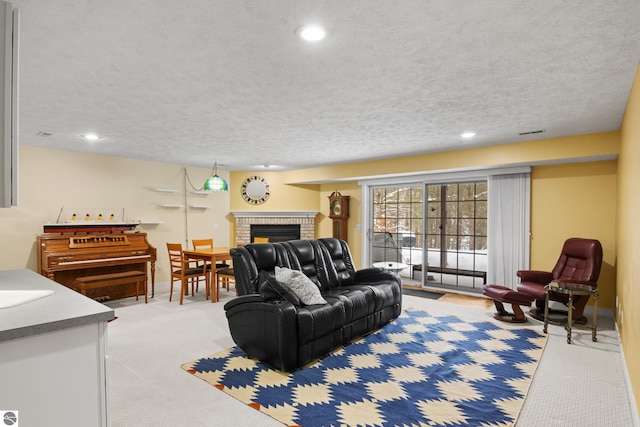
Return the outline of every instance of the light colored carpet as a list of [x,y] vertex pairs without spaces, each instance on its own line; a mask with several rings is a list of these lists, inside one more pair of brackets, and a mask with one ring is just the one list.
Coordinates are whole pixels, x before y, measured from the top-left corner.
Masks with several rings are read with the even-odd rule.
[[[108,329],[110,364],[109,373],[110,419],[112,427],[127,426],[283,426],[279,422],[249,407],[202,381],[194,381],[193,376],[179,367],[185,361],[233,347],[222,305],[233,297],[233,292],[221,292],[221,302],[213,304],[204,300],[204,291],[186,299],[183,306],[168,301],[168,284],[156,284],[156,297],[145,304],[132,298],[107,303],[116,311],[118,319],[110,323]],[[591,342],[590,331],[575,330],[572,345],[566,344],[566,333],[561,326],[550,326],[548,341],[518,419],[516,426],[633,426],[636,419],[630,404],[618,335],[606,310],[599,310],[598,343]],[[403,300],[403,309],[419,309],[434,314],[454,314],[467,320],[495,322],[492,308],[485,309],[416,297],[406,296]],[[500,324],[503,328],[519,327],[543,328],[541,323],[532,320],[527,324]]]

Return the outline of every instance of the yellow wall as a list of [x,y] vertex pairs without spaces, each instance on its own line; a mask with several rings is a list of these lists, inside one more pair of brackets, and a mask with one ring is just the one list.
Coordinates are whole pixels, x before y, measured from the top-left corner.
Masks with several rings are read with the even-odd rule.
[[603,262],[598,284],[600,290],[599,307],[614,308],[616,276],[615,272],[616,254],[615,223],[616,201],[616,161],[611,161],[534,167],[531,176],[531,230],[532,234],[531,247],[531,269],[549,271],[554,267],[565,239],[572,237],[594,238],[600,241],[603,247]]
[[[534,167],[532,171],[532,198],[531,219],[532,223],[531,260],[531,268],[550,271],[556,263],[563,243],[569,237],[597,238],[603,244],[604,258],[599,283],[601,293],[599,301],[600,307],[613,308],[615,300],[615,261],[616,257],[615,236],[616,161],[602,161],[585,163]],[[361,187],[355,182],[322,185],[320,197],[323,201],[336,189],[344,195],[350,195],[349,243],[355,262],[359,266],[362,255],[362,232],[356,230],[356,225],[362,222]],[[328,218],[328,202],[322,206],[322,221],[319,227],[321,236],[331,234],[331,224]],[[597,203],[589,203],[589,209],[584,209],[586,201],[597,199]]]
[[[321,201],[318,196],[319,186],[312,184],[289,184],[282,173],[267,171],[234,171],[230,173],[229,192],[231,211],[272,211],[303,210],[320,211]],[[250,176],[261,176],[270,186],[270,196],[264,203],[256,205],[247,203],[242,197],[241,192],[242,183]],[[230,231],[232,245],[235,245],[235,215],[229,214],[227,218]],[[318,235],[317,227],[320,220],[319,215],[316,219],[316,235]]]
[[348,242],[356,268],[363,268],[360,264],[362,257],[362,234],[361,230],[357,230],[356,226],[362,224],[362,215],[361,186],[356,182],[341,182],[332,184],[323,184],[320,191],[321,209],[322,212],[320,216],[322,220],[319,226],[319,237],[332,237],[332,223],[329,217],[329,201],[328,197],[336,190],[345,196],[350,196],[349,207],[349,219],[347,224],[348,234]]
[[461,150],[411,156],[385,160],[379,160],[284,172],[283,182],[297,183],[320,181],[326,182],[332,179],[353,180],[358,178],[389,174],[409,173],[492,166],[542,164],[546,162],[567,163],[579,159],[583,160],[606,156],[613,159],[618,155],[620,147],[620,136],[618,131],[608,132],[524,142]]
[[[259,172],[253,171],[233,171],[230,175],[230,202],[233,210],[243,210],[247,211],[252,210],[258,211],[273,210],[319,210],[320,206],[320,202],[318,198],[318,186],[311,184],[291,184],[281,172],[272,172],[264,170]],[[265,179],[270,186],[271,190],[270,197],[264,203],[256,205],[246,203],[242,198],[240,189],[243,182],[246,178],[257,175]]]
[[[328,197],[332,192],[337,191],[344,195],[350,195],[350,217],[348,223],[348,241],[355,263],[359,267],[362,251],[361,245],[362,237],[361,232],[356,229],[356,225],[361,223],[361,187],[355,181],[326,184],[292,184],[287,181],[287,173],[262,171],[235,171],[230,173],[230,203],[232,211],[275,211],[298,210],[316,210],[320,212],[316,218],[316,238],[332,237],[332,230],[328,207],[329,205]],[[261,204],[255,205],[245,202],[241,195],[241,186],[245,179],[256,175],[262,177],[268,182],[271,191],[269,199]],[[231,232],[231,239],[235,242],[235,228],[233,215],[229,215],[229,224]]]
[[[185,238],[213,238],[220,246],[229,244],[229,230],[225,217],[229,210],[228,193],[214,193],[210,195],[195,195],[187,187],[187,204],[212,205],[211,209],[187,208],[188,234],[185,225],[185,210],[181,208],[161,208],[159,204],[182,204],[184,197],[184,175],[182,166],[175,165],[22,146],[20,150],[19,167],[19,206],[0,210],[0,270],[22,268],[28,268],[37,271],[36,236],[42,233],[44,223],[54,222],[64,206],[62,221],[74,212],[82,216],[85,210],[101,210],[104,215],[114,212],[119,220],[124,207],[126,219],[163,222],[156,225],[142,225],[141,230],[148,232],[149,242],[157,248],[158,257],[156,281],[169,281],[166,242],[185,243]],[[194,184],[201,185],[211,170],[191,167],[187,170]],[[157,187],[175,189],[177,193],[161,193],[150,190]],[[219,174],[228,180],[228,175],[223,171]]]
[[[317,237],[331,236],[328,195],[337,190],[344,195],[350,195],[350,219],[348,225],[348,240],[356,266],[362,269],[362,231],[355,228],[362,223],[361,188],[355,180],[328,184],[300,186],[288,185],[291,181],[320,181],[321,177],[351,174],[371,175],[382,170],[389,174],[405,173],[413,167],[422,166],[421,172],[443,168],[451,169],[470,167],[522,164],[529,155],[534,161],[564,161],[578,157],[587,158],[604,155],[618,155],[620,132],[603,133],[489,147],[363,163],[332,166],[301,171],[283,172],[268,178],[272,188],[272,198],[278,197],[278,203],[271,204],[271,199],[258,207],[248,205],[240,198],[240,184],[251,172],[232,173],[231,205],[233,210],[311,209],[300,202],[301,197],[312,198],[312,208],[322,211],[317,218]],[[604,260],[599,283],[602,287],[599,307],[613,308],[615,301],[615,270],[616,248],[615,238],[616,188],[616,160],[576,163],[547,166],[535,166],[532,170],[532,201],[531,214],[533,239],[531,243],[531,267],[549,271],[555,265],[563,243],[568,237],[586,237],[600,239],[604,252]],[[544,148],[534,150],[536,145]]]
[[640,70],[638,70],[634,81],[621,127],[621,151],[618,163],[617,244],[618,248],[617,267],[617,290],[619,305],[617,312],[617,321],[628,371],[636,401],[636,407],[640,409],[640,364],[637,363],[640,358],[640,313],[637,308],[640,298],[640,251],[639,247],[640,237],[640,131]]

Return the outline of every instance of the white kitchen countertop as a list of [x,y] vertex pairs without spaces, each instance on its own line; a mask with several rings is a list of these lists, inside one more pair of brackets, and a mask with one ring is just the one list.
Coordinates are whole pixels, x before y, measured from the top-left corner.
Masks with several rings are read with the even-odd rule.
[[[28,269],[0,271],[0,291],[37,291],[23,293],[5,292],[4,304],[0,300],[0,306],[8,306],[0,309],[0,342],[73,327],[115,319],[115,313],[112,309]],[[0,298],[3,298],[3,292],[0,292]]]

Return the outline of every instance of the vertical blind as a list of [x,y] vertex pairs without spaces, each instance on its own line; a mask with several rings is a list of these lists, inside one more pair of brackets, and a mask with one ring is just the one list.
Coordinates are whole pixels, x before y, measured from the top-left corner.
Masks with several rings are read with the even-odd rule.
[[529,268],[530,194],[530,173],[520,173],[504,175],[493,175],[488,177],[489,198],[488,203],[488,268],[487,277],[488,283],[499,284],[514,289],[517,284],[516,271]]

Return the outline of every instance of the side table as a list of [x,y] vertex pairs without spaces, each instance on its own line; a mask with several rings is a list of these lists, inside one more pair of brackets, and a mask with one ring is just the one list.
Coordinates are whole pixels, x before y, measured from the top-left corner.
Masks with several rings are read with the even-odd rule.
[[593,295],[594,301],[592,332],[592,341],[597,342],[596,332],[597,324],[597,301],[599,293],[597,288],[585,284],[566,282],[552,282],[545,287],[545,306],[544,325],[543,332],[547,334],[547,328],[549,320],[549,292],[552,291],[554,292],[568,295],[568,319],[566,327],[567,331],[567,343],[571,344],[573,305],[573,295]]
[[398,272],[405,269],[409,267],[409,265],[402,263],[396,262],[392,262],[382,261],[384,262],[380,262],[372,263],[373,267],[382,268],[386,270],[394,272]]

